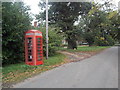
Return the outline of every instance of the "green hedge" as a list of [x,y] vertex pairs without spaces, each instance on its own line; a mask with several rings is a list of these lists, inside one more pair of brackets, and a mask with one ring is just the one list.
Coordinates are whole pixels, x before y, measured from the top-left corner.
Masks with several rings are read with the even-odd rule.
[[24,34],[25,30],[27,30],[31,28],[31,19],[28,13],[29,8],[26,6],[25,6],[23,2],[14,2],[16,3],[8,2],[3,2],[2,5],[2,63],[3,65],[10,64],[18,63],[23,61],[24,59]]

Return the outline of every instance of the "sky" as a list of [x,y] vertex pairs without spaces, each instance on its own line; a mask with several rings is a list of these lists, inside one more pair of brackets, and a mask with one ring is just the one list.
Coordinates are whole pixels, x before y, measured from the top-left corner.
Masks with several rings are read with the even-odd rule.
[[[40,7],[39,9],[38,5],[40,1],[41,0],[22,0],[25,4],[30,6],[31,11],[29,11],[33,14],[39,14],[40,11]],[[32,22],[31,22],[33,26],[34,22],[35,21],[36,21],[34,16],[32,14],[33,20]]]
[[[30,6],[31,10],[30,12],[34,14],[39,14],[40,10],[40,7],[39,9],[38,5],[41,0],[22,0],[25,4]],[[120,0],[111,0],[113,4],[116,4],[114,5],[118,6],[118,3]],[[93,1],[101,2],[104,0],[95,0]],[[33,16],[33,18],[36,18],[34,16]],[[34,22],[35,20],[35,19],[32,21]]]
[[32,14],[33,13],[34,14],[38,14],[40,12],[40,8],[38,6],[40,0],[23,0],[23,1],[25,4],[30,6]]

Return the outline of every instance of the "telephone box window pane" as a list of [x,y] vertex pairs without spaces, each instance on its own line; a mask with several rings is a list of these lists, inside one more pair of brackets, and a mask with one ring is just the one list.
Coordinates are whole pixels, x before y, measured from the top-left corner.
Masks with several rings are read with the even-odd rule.
[[39,53],[37,54],[41,54],[43,53]]
[[32,55],[31,55],[29,56],[28,57],[28,61],[32,61]]
[[28,43],[28,47],[31,47],[33,45],[30,43]]
[[32,61],[32,59],[28,59],[28,61]]
[[27,41],[28,43],[32,43],[32,38],[31,37],[27,38],[28,40]]
[[39,46],[42,44],[37,44]]
[[39,46],[40,46],[40,44],[36,44]]
[[32,58],[31,54],[30,56],[28,56],[29,59],[33,59]]
[[33,42],[29,40],[28,43],[32,43]]
[[43,56],[39,56],[37,57],[41,57]]
[[38,57],[38,61],[41,61],[43,59],[39,58]]
[[32,49],[32,47],[28,47],[28,49]]
[[39,40],[41,40],[41,38],[36,38]]
[[33,52],[30,50],[28,50],[28,52]]
[[39,44],[41,41],[38,41]]
[[38,50],[38,52],[41,51],[43,50]]
[[27,38],[30,39],[32,39],[32,37]]
[[32,59],[32,56],[30,56],[30,59]]

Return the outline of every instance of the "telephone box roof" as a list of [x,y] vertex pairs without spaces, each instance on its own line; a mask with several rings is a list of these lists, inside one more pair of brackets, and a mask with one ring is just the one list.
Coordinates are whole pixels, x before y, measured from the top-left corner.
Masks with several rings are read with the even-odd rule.
[[43,33],[38,30],[32,30],[34,29],[26,31],[26,33],[30,32],[35,33]]

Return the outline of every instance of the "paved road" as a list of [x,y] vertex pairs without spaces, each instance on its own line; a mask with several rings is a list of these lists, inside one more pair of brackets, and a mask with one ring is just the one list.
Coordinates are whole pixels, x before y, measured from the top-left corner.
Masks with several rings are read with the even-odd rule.
[[78,62],[69,63],[61,66],[49,71],[47,71],[43,73],[32,78],[28,79],[23,82],[20,83],[16,85],[14,85],[14,88],[118,88],[118,47],[113,47],[101,52],[101,53],[91,57],[85,60]]

